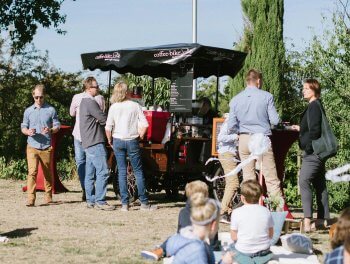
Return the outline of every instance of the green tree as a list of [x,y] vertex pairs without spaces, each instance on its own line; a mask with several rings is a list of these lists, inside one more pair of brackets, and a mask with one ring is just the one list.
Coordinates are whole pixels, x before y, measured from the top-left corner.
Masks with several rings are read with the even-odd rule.
[[6,30],[10,32],[10,37],[13,42],[13,46],[16,50],[24,47],[33,40],[33,37],[36,33],[39,25],[46,28],[54,27],[59,34],[65,33],[58,27],[65,22],[66,16],[59,13],[64,0],[2,0],[0,3],[0,32],[6,31]]
[[[337,155],[326,163],[326,168],[331,169],[349,163],[350,157],[350,137],[349,133],[350,127],[350,92],[349,88],[350,78],[349,74],[350,70],[350,17],[349,8],[339,0],[338,8],[333,15],[331,28],[327,30],[320,36],[314,36],[306,50],[301,52],[292,51],[288,52],[285,76],[286,83],[293,95],[301,94],[302,84],[302,80],[306,78],[316,78],[321,82],[322,92],[321,98],[331,126],[339,142],[339,150]],[[350,205],[350,183],[335,183],[327,182],[330,204],[330,208],[335,211],[339,211]],[[286,191],[286,196],[291,198],[296,205],[301,202],[298,199],[296,183],[297,168],[296,165],[296,148],[288,155],[286,176],[288,189]],[[288,109],[290,117],[297,123],[301,113],[306,106],[301,100],[294,97],[294,99],[287,103],[291,105]]]
[[305,77],[315,77],[320,81],[322,89],[322,100],[330,123],[339,141],[339,151],[336,157],[330,160],[329,165],[335,166],[349,162],[350,158],[350,101],[350,91],[349,87],[350,81],[350,20],[349,22],[350,14],[348,10],[337,10],[332,19],[333,26],[330,30],[326,31],[323,36],[319,37],[315,36],[309,47],[303,54],[304,61],[303,70]]
[[241,0],[242,9],[245,19],[245,26],[243,36],[240,42],[236,45],[235,49],[248,52],[244,67],[236,77],[231,81],[225,92],[232,97],[245,87],[244,77],[248,69],[253,68],[261,70],[263,74],[264,80],[263,88],[274,95],[276,106],[280,111],[282,103],[283,71],[285,60],[285,49],[283,39],[283,24],[284,4],[284,0],[269,0],[265,1],[255,0]]
[[14,56],[10,56],[7,49],[8,45],[2,41],[0,44],[0,156],[4,156],[7,160],[14,158],[23,158],[26,141],[26,137],[20,133],[20,126],[25,108],[33,104],[33,100],[31,92],[35,84],[41,83],[46,86],[47,97],[46,101],[51,104],[56,108],[61,123],[70,125],[73,121],[69,115],[69,108],[72,97],[81,88],[81,78],[79,73],[65,73],[54,68],[48,63],[48,55],[39,53],[34,47],[29,47],[23,50]]
[[[127,83],[128,87],[132,90],[135,86],[139,86],[143,87],[143,97],[146,106],[150,106],[155,104],[164,107],[168,106],[169,102],[170,94],[170,80],[163,78],[156,78],[154,81],[154,91],[152,91],[152,77],[146,76],[138,76],[128,73],[117,76],[114,80],[114,85],[118,81],[123,81]],[[154,95],[154,100],[152,100],[152,92]]]

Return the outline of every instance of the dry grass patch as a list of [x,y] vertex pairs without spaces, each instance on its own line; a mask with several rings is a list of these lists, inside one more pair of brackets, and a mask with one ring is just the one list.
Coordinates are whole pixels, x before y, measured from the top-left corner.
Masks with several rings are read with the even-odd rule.
[[[110,204],[118,205],[118,210],[109,212],[86,208],[85,203],[80,202],[81,196],[79,183],[71,181],[63,183],[71,192],[55,195],[54,199],[60,203],[48,206],[39,206],[44,201],[42,192],[37,194],[37,206],[33,208],[25,208],[26,194],[20,191],[25,182],[5,180],[0,180],[0,202],[1,206],[0,227],[0,233],[9,235],[10,243],[0,244],[0,263],[138,263],[146,263],[140,257],[140,250],[150,249],[159,244],[176,231],[179,210],[184,206],[184,202],[167,202],[164,194],[151,195],[151,199],[159,205],[159,210],[146,212],[140,211],[138,206],[131,207],[129,212],[120,212],[120,202],[116,200],[113,192],[109,189],[107,194]],[[320,259],[323,260],[323,254],[330,251],[327,233],[319,232],[311,235]],[[229,231],[229,226],[223,224],[220,231]]]

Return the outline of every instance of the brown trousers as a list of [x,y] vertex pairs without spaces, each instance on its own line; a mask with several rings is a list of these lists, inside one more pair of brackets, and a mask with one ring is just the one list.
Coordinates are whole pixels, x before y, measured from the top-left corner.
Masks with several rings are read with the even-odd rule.
[[[238,190],[239,186],[239,181],[237,173],[236,175],[228,177],[225,178],[225,186],[224,195],[221,204],[221,214],[227,213],[229,214],[232,212],[231,203],[234,193]],[[228,152],[224,152],[226,153],[219,153],[218,157],[219,159],[225,174],[226,174],[235,169],[237,165],[237,164],[233,159],[236,157],[234,153]]]
[[39,161],[43,170],[44,177],[45,191],[45,198],[46,202],[52,201],[52,176],[50,170],[51,157],[52,147],[50,147],[44,150],[37,149],[27,145],[27,160],[28,166],[27,187],[28,203],[34,203],[36,198],[36,179],[38,171],[38,166]]
[[[263,173],[268,193],[272,195],[277,195],[281,196],[282,194],[280,188],[280,181],[277,175],[276,165],[272,148],[270,148],[262,157],[262,172]],[[246,134],[241,134],[239,137],[239,153],[241,161],[244,161],[251,154],[249,150],[248,145],[250,139],[250,135]],[[248,164],[242,169],[243,173],[243,180],[245,181],[249,179],[256,179],[255,169],[256,167],[256,161],[253,161]],[[260,164],[260,160],[257,162]]]

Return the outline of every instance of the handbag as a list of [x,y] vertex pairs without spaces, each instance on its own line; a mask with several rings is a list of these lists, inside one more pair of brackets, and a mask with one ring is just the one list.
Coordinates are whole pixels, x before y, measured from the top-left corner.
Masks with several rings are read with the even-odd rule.
[[[338,143],[336,138],[330,126],[325,113],[324,109],[318,99],[316,102],[320,108],[322,114],[321,129],[321,137],[315,140],[312,140],[312,145],[314,152],[313,154],[317,155],[322,161],[326,161],[327,159],[336,155],[338,148]],[[309,121],[309,112],[307,112],[307,120],[309,128],[310,128]]]

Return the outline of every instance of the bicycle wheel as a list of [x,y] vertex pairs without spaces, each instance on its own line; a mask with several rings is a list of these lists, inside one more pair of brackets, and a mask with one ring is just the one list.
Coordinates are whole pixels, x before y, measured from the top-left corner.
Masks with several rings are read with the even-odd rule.
[[[213,182],[213,192],[214,198],[221,202],[224,194],[225,186],[225,178],[221,178],[216,180]],[[214,177],[216,176],[220,176],[224,175],[224,172],[222,167],[219,163],[217,167],[215,170]]]
[[[224,195],[225,185],[225,178],[221,178],[213,182],[213,192],[214,198],[221,202]],[[230,207],[234,209],[239,207],[243,205],[241,201],[240,189],[238,189],[234,194],[232,198]],[[224,173],[223,169],[220,164],[216,169],[215,172],[214,176],[220,176],[224,175]],[[242,173],[243,172],[239,172],[238,174],[239,182],[241,183],[243,178]]]

